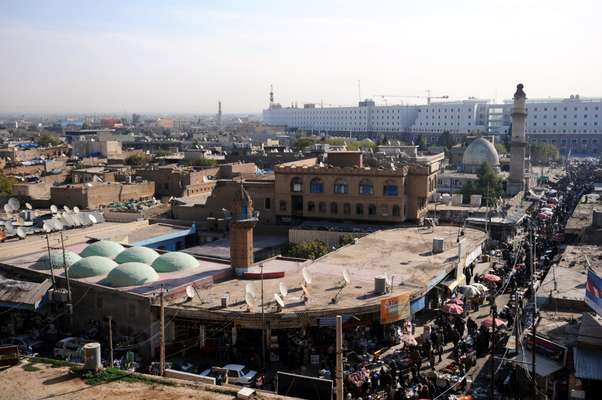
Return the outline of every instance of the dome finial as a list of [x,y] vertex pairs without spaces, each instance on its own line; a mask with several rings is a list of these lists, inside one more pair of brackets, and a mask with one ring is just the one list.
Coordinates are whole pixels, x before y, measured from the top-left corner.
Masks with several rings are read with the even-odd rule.
[[514,95],[514,98],[517,99],[522,98],[526,98],[526,94],[525,93],[523,90],[524,86],[521,82],[517,85],[517,89]]

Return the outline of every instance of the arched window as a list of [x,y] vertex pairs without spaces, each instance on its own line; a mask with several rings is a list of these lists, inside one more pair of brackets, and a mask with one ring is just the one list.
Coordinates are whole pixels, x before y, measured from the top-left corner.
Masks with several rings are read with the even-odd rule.
[[364,211],[364,208],[362,204],[356,204],[356,214],[359,215],[363,215]]
[[348,187],[347,182],[343,179],[338,179],[335,181],[334,188],[334,193],[339,194],[347,194],[348,192]]
[[383,187],[383,195],[386,196],[398,196],[399,192],[398,187],[394,181],[393,181],[387,180],[389,181],[386,181]]
[[319,212],[322,213],[326,213],[326,203],[324,202],[319,202],[318,208],[319,206]]
[[344,203],[343,208],[343,214],[348,215],[352,214],[351,213],[351,207],[349,203]]
[[313,193],[323,193],[324,191],[324,185],[321,179],[319,178],[313,178],[310,182],[310,192]]
[[392,213],[393,217],[399,217],[400,215],[400,207],[398,205],[394,205],[392,209]]
[[337,214],[338,212],[338,207],[337,203],[333,202],[330,205],[330,213],[333,214]]
[[359,185],[359,194],[364,195],[372,195],[374,194],[374,190],[372,182],[368,180],[362,180]]
[[376,215],[376,206],[374,204],[370,204],[368,207],[368,214],[371,215]]
[[291,192],[302,192],[303,190],[303,186],[301,178],[297,177],[293,177],[290,184],[290,188]]
[[309,201],[307,204],[307,208],[308,212],[314,212],[315,210],[315,203],[313,201]]

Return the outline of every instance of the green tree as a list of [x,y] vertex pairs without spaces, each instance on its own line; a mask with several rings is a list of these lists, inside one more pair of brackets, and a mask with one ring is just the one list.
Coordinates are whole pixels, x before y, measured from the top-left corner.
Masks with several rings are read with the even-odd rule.
[[135,152],[127,157],[125,160],[125,164],[132,166],[140,166],[145,165],[149,162],[149,158],[145,153],[141,152]]
[[484,162],[481,166],[477,174],[477,181],[473,182],[467,182],[462,189],[462,193],[466,199],[470,197],[470,195],[477,194],[482,195],[485,205],[490,206],[495,206],[499,198],[501,198],[503,194],[503,180],[488,162]]
[[455,145],[455,139],[452,134],[448,131],[444,131],[438,138],[437,141],[437,145],[444,147],[447,149],[449,149]]
[[13,194],[13,186],[15,182],[15,179],[11,177],[3,176],[5,175],[0,174],[0,195],[4,196],[8,196]]
[[211,167],[217,165],[217,160],[204,157],[199,157],[191,162],[191,165],[199,167]]
[[341,235],[338,240],[338,246],[341,247],[342,247],[346,245],[351,244],[355,242],[355,237],[351,234],[343,234],[345,235]]
[[499,155],[500,154],[505,154],[507,153],[507,149],[505,145],[503,143],[497,142],[495,144],[495,148]]
[[347,149],[353,151],[364,149],[367,150],[373,149],[376,147],[376,143],[369,139],[363,139],[365,140],[357,141],[353,141],[347,144]]
[[420,135],[418,139],[418,145],[421,151],[422,150],[426,150],[428,146],[428,142],[426,136],[424,135]]
[[316,142],[314,139],[306,137],[300,137],[295,140],[295,141],[293,145],[294,150],[298,151],[302,151],[306,149],[308,147],[312,145]]
[[40,146],[44,147],[53,146],[57,146],[63,143],[62,142],[57,136],[51,134],[45,133],[44,133],[37,138],[36,143]]
[[317,240],[311,241],[299,244],[290,244],[286,249],[285,247],[284,253],[286,256],[310,259],[314,260],[321,257],[329,252],[329,248],[325,242]]
[[531,159],[534,164],[546,164],[552,161],[557,161],[560,159],[560,155],[559,151],[557,147],[551,144],[539,144],[538,143],[530,145],[530,149]]

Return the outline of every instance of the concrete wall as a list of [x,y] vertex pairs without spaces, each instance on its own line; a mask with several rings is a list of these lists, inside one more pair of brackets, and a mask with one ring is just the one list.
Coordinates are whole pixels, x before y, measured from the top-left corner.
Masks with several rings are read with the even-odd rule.
[[124,201],[132,199],[138,200],[151,198],[155,191],[154,182],[143,182],[132,184],[111,183],[103,184],[94,184],[90,187],[83,185],[70,185],[55,187],[51,187],[51,198],[52,202],[59,206],[64,205],[71,207],[77,206],[86,209],[94,209],[112,202],[120,201]]
[[296,244],[317,240],[324,242],[329,246],[338,246],[340,237],[344,235],[352,235],[356,238],[362,237],[367,235],[366,233],[344,232],[301,229],[290,229],[288,232],[289,242]]

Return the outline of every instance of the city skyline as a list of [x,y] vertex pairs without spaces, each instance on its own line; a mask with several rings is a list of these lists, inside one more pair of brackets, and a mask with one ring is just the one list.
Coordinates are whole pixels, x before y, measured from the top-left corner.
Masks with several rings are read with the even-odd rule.
[[[180,2],[163,5],[159,2],[59,2],[5,1],[0,7],[0,49],[5,60],[0,67],[0,113],[121,113],[140,112],[181,113],[216,113],[218,100],[222,101],[225,113],[258,113],[268,105],[269,84],[274,84],[275,100],[284,104],[311,102],[342,105],[356,104],[359,80],[362,98],[382,93],[424,97],[428,88],[434,96],[447,95],[452,99],[464,99],[470,96],[487,99],[509,99],[517,82],[524,82],[529,88],[530,98],[565,97],[575,93],[585,97],[601,94],[602,78],[594,72],[602,66],[602,54],[588,50],[598,48],[602,30],[595,20],[601,5],[587,1],[566,9],[561,2],[548,2],[544,10],[534,1],[485,3],[466,1],[449,4],[437,1],[428,4],[387,2],[371,8],[360,2],[306,2],[303,6],[273,2],[237,2],[226,5],[215,2]],[[419,103],[423,100],[407,97],[405,103]]]

